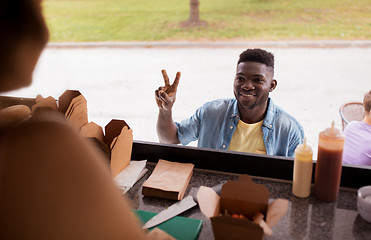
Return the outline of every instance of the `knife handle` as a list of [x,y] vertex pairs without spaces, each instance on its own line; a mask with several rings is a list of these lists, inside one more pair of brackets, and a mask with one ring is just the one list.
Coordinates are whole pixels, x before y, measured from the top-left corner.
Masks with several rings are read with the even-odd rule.
[[[222,188],[222,187],[227,181],[225,180],[216,185],[212,187],[213,190],[219,195],[220,195]],[[197,191],[193,196],[193,200],[197,203],[198,203],[197,196],[196,197]]]

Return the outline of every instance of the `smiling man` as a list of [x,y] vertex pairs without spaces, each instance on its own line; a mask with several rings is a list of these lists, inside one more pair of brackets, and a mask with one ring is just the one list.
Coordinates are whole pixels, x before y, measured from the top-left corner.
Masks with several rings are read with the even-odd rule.
[[274,78],[274,55],[262,49],[248,49],[241,53],[238,61],[234,85],[234,92],[235,98],[214,100],[205,104],[197,110],[193,116],[179,123],[172,120],[172,107],[175,101],[177,88],[181,74],[177,73],[174,83],[170,85],[166,71],[162,69],[165,85],[156,90],[155,94],[159,112],[157,124],[157,131],[160,142],[186,145],[192,141],[198,140],[198,146],[202,147],[246,152],[282,156],[294,156],[295,147],[303,141],[304,133],[302,126],[290,115],[274,104],[269,95],[277,86],[277,82]]

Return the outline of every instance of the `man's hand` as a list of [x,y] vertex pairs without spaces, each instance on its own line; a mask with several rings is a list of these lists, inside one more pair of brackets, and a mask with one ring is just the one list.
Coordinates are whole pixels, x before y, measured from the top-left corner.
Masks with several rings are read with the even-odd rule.
[[179,72],[176,73],[176,76],[172,85],[170,85],[169,80],[169,78],[165,70],[161,70],[164,80],[165,86],[159,87],[155,92],[156,104],[157,102],[158,107],[167,110],[171,110],[172,107],[175,101],[176,97],[177,86],[178,86],[181,73]]
[[175,79],[172,85],[170,85],[168,76],[165,70],[162,70],[163,79],[164,79],[165,86],[158,88],[155,93],[156,102],[159,108],[159,113],[156,127],[158,136],[161,143],[171,143],[178,144],[179,142],[177,135],[177,127],[172,118],[172,112],[171,110],[176,98],[177,87],[179,83],[180,76],[180,72],[177,72]]

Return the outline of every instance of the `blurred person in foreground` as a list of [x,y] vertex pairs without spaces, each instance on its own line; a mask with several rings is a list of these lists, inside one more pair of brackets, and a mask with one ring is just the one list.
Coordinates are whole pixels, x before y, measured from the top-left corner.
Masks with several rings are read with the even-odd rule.
[[[75,130],[70,127],[62,116],[55,112],[43,111],[32,117],[26,106],[17,106],[1,113],[0,140],[0,239],[144,239],[144,235],[126,200],[115,187],[104,159],[100,152],[86,143]],[[1,31],[0,46],[0,93],[30,85],[33,71],[40,55],[48,39],[48,32],[41,11],[41,0],[2,0],[0,6],[0,27]]]
[[[274,58],[273,54],[262,49],[248,49],[241,53],[238,61],[234,83],[234,92],[235,98],[214,100],[205,104],[197,110],[193,116],[178,123],[172,120],[172,108],[175,101],[177,89],[181,73],[177,73],[174,82],[171,86],[166,71],[162,70],[165,86],[158,88],[155,92],[156,102],[159,108],[157,131],[160,142],[186,145],[192,141],[198,140],[199,147],[283,156],[293,157],[297,145],[303,142],[304,134],[303,128],[297,120],[273,103],[269,95],[277,86],[277,82],[274,78]],[[211,79],[209,84],[214,84]]]
[[353,121],[348,123],[345,128],[344,131],[345,140],[343,152],[343,164],[362,165],[371,166],[371,91],[370,91],[364,95],[363,103],[364,111],[365,115],[362,121]]

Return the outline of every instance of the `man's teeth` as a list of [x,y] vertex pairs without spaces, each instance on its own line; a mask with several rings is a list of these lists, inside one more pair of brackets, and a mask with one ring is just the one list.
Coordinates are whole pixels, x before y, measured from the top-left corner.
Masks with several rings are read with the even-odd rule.
[[245,94],[241,93],[242,96],[247,97],[253,97],[254,95],[249,94]]

